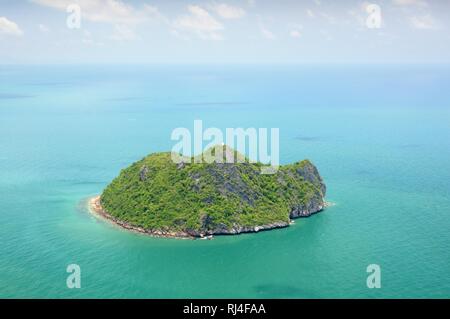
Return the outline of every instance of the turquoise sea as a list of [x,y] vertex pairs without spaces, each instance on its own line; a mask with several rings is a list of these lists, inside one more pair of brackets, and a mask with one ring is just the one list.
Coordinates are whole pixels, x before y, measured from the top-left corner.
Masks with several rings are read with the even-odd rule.
[[[323,298],[411,298],[450,297],[450,65],[231,65],[85,66],[0,66],[0,297],[41,298],[116,298]],[[307,219],[297,219],[293,227],[254,234],[219,237],[209,241],[152,238],[122,230],[89,214],[86,207],[86,199],[99,193],[125,167],[149,153],[170,150],[174,143],[169,137],[175,127],[192,128],[194,119],[202,119],[204,127],[253,127],[280,128],[280,163],[288,163],[309,157],[317,166],[328,187],[327,199],[336,205]],[[381,268],[381,289],[367,289],[366,266],[377,263]],[[68,289],[66,266],[73,263],[81,266],[81,289]]]

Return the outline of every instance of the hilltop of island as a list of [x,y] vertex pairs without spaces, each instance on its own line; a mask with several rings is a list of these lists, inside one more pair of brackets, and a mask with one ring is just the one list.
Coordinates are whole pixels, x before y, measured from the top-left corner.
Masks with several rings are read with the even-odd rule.
[[298,217],[306,217],[322,210],[325,205],[324,199],[326,187],[317,169],[310,161],[306,160],[279,167],[274,174],[261,174],[261,169],[264,165],[260,163],[253,163],[235,151],[224,145],[224,152],[235,152],[237,158],[245,158],[245,161],[226,163],[196,163],[193,157],[179,163],[174,162],[170,152],[157,153],[151,154],[121,171],[119,176],[110,183],[100,196],[91,199],[90,206],[95,212],[125,228],[156,236],[168,237],[191,238],[223,234],[237,234],[290,226],[291,219]]

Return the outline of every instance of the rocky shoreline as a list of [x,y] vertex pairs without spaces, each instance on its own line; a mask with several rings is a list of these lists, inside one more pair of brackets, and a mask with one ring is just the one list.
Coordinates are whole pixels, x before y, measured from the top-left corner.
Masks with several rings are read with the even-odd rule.
[[188,232],[175,232],[159,230],[144,229],[144,228],[135,226],[120,220],[112,216],[105,211],[101,205],[100,196],[96,196],[88,200],[89,211],[125,229],[155,237],[186,239],[211,239],[213,235],[235,235],[243,233],[251,233],[279,228],[283,228],[287,227],[293,222],[292,219],[300,217],[308,217],[323,210],[324,208],[328,206],[327,203],[316,203],[308,205],[308,207],[296,207],[292,209],[289,216],[291,220],[288,222],[277,222],[266,225],[247,227],[236,225],[233,228],[229,229],[224,225],[223,226],[206,233],[200,233],[196,231]]

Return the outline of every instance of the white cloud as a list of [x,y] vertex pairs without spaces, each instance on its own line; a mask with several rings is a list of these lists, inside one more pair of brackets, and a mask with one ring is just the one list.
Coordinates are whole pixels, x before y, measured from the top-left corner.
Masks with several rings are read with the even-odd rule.
[[145,14],[146,18],[151,20],[154,21],[162,22],[168,24],[170,23],[168,18],[161,13],[157,7],[146,4],[144,4],[142,12]]
[[314,18],[315,16],[315,15],[312,10],[308,9],[306,11],[307,15],[311,18]]
[[413,27],[417,29],[428,29],[428,30],[437,28],[437,24],[435,19],[429,14],[420,17],[419,16],[415,16],[410,18],[410,22],[412,26]]
[[359,29],[363,27],[366,28],[367,12],[368,14],[367,10],[368,6],[372,3],[365,1],[364,1],[348,11],[348,13],[356,22]]
[[114,31],[113,35],[110,36],[111,39],[118,41],[130,41],[135,40],[139,38],[136,34],[133,28],[130,28],[130,27],[126,25],[121,25],[119,24],[114,26]]
[[102,42],[100,42],[93,38],[92,33],[89,31],[84,29],[82,33],[82,40],[81,40],[83,44],[91,46],[102,46],[105,44]]
[[298,38],[302,37],[303,33],[303,25],[299,24],[296,23],[289,26],[290,31],[289,32],[290,37],[294,38]]
[[49,32],[49,28],[43,24],[39,24],[38,26],[39,30],[43,33],[45,33]]
[[361,10],[358,10],[352,9],[348,11],[348,13],[349,15],[356,20],[357,24],[359,27],[366,26],[366,17],[362,15]]
[[260,29],[263,36],[267,39],[271,40],[275,39],[275,36],[273,32],[269,30],[264,27],[261,27]]
[[324,12],[319,12],[320,16],[327,21],[327,22],[331,24],[335,24],[337,21],[335,17],[331,15]]
[[325,30],[320,30],[320,33],[324,38],[325,39],[329,41],[333,39],[333,38],[330,33],[329,31]]
[[300,38],[301,36],[301,32],[298,30],[291,30],[290,32],[290,36],[294,38]]
[[[80,6],[82,18],[91,21],[118,24],[137,24],[152,18],[157,18],[162,17],[157,8],[145,4],[142,8],[138,9],[119,0],[79,0],[75,3]],[[30,0],[33,2],[40,5],[64,11],[66,11],[68,6],[75,2],[72,0]]]
[[188,41],[192,39],[188,36],[184,34],[183,34],[177,30],[174,29],[169,32],[175,37],[186,41]]
[[[30,0],[37,4],[66,12],[68,6],[74,3],[79,4],[81,11],[81,18],[92,22],[101,23],[108,23],[113,25],[113,32],[109,39],[121,41],[129,41],[139,39],[135,32],[134,28],[139,24],[150,21],[162,22],[166,24],[170,23],[168,19],[160,13],[157,7],[145,4],[141,7],[137,8],[125,3],[120,0],[79,0],[75,2],[72,0]],[[83,42],[88,44],[97,43],[89,38],[85,38]],[[43,31],[41,27],[39,28]]]
[[423,6],[428,6],[428,3],[424,0],[393,0],[393,4],[401,6],[408,6],[412,5]]
[[94,40],[90,38],[83,38],[82,41],[83,44],[90,46],[94,46],[99,47],[104,46],[104,43],[102,42],[97,42]]
[[0,17],[0,34],[3,34],[15,36],[22,36],[23,34],[23,32],[16,23],[10,20],[9,20],[5,17]]
[[208,11],[199,6],[195,5],[188,6],[189,15],[184,15],[178,18],[174,21],[173,25],[176,29],[194,33],[195,34],[202,39],[215,40],[221,40],[222,38],[221,32],[224,28],[222,24],[211,16]]
[[264,23],[262,18],[259,15],[258,20],[258,24],[260,31],[264,38],[271,40],[273,40],[276,38],[275,34],[266,27]]
[[215,4],[211,6],[211,9],[222,18],[227,19],[238,19],[244,17],[246,13],[245,10],[239,7],[229,5],[224,3],[219,3],[221,4]]

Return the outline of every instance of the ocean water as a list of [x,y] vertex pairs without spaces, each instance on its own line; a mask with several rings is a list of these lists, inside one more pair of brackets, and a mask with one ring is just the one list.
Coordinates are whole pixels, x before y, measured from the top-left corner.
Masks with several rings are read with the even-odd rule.
[[[116,298],[227,298],[231,297],[292,298],[409,298],[450,297],[450,65],[232,65],[224,66],[202,65],[158,66],[0,66],[0,297],[43,298]],[[170,150],[174,143],[169,137],[175,127],[193,128],[194,119],[202,119],[204,127],[276,127],[280,129],[280,156],[282,164],[308,158],[317,166],[328,187],[327,199],[336,204],[311,218],[297,219],[293,227],[261,233],[219,237],[209,241],[153,238],[125,231],[88,214],[86,199],[100,192],[125,167],[149,153]],[[66,266],[73,263],[81,266],[81,289],[68,289]],[[366,266],[377,263],[381,268],[381,289],[368,289]]]

